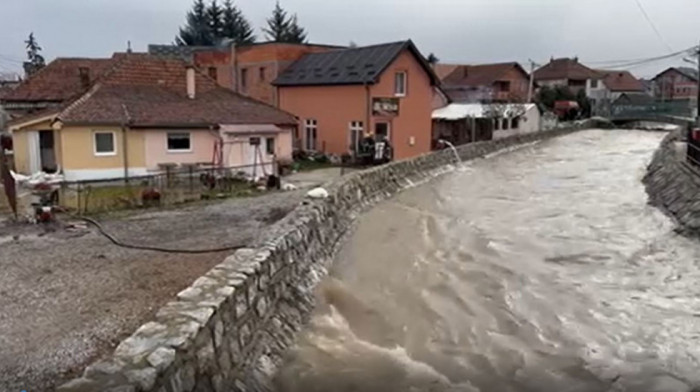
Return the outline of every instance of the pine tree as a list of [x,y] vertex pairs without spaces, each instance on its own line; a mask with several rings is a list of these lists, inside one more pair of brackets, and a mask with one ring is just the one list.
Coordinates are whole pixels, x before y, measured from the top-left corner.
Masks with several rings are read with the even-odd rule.
[[284,42],[295,43],[306,43],[307,34],[304,28],[298,25],[297,15],[295,14],[289,21],[287,32],[284,38]]
[[210,34],[215,45],[223,36],[223,10],[216,0],[212,0],[209,6],[206,10],[206,14],[208,19],[209,34]]
[[182,46],[213,45],[215,37],[211,33],[211,25],[207,8],[203,0],[195,0],[193,6],[192,10],[188,12],[186,20],[186,25],[180,29],[178,37],[176,39],[177,44]]
[[238,8],[234,5],[231,0],[225,0],[222,15],[222,37],[232,39],[237,45],[255,43],[255,38],[253,30],[249,22]]
[[276,42],[284,42],[288,35],[289,25],[289,21],[287,17],[287,12],[281,8],[281,7],[278,1],[271,17],[267,20],[268,28],[262,30],[266,33],[268,40]]
[[43,49],[39,45],[32,32],[29,36],[27,40],[25,41],[27,52],[28,61],[24,62],[23,67],[27,76],[30,76],[45,66],[45,58],[38,53]]

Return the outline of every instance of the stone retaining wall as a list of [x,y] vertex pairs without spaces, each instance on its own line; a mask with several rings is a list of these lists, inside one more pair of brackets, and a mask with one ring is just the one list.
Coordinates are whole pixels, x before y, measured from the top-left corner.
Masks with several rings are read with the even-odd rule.
[[650,164],[646,175],[643,179],[651,204],[659,208],[676,220],[680,230],[692,234],[700,234],[700,170],[686,162],[684,158],[685,154],[684,150],[678,151],[677,144],[685,139],[682,129],[670,133],[663,140],[659,148],[655,153]]
[[[287,349],[293,344],[296,334],[305,324],[314,306],[314,288],[326,272],[344,235],[348,232],[357,214],[377,202],[448,169],[457,159],[450,149],[350,174],[326,185],[329,195],[327,199],[306,201],[264,234],[258,247],[238,251],[177,295],[177,299],[160,309],[154,320],[143,325],[132,335],[120,343],[111,357],[88,367],[81,378],[75,379],[59,388],[60,392],[129,392],[144,391],[167,392],[200,391],[269,391],[274,389],[271,380]],[[558,136],[595,125],[591,122],[580,122],[575,126],[460,146],[457,151],[462,160],[475,159],[505,148]]]

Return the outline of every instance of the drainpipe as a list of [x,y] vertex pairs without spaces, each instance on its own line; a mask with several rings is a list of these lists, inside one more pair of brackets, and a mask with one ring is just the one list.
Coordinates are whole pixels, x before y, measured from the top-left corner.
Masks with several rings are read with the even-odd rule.
[[371,117],[371,105],[370,88],[369,84],[366,82],[364,83],[366,94],[366,124],[366,129],[365,134],[369,134],[371,125],[370,123]]
[[122,144],[123,154],[124,176],[125,183],[129,183],[129,176],[128,169],[129,171],[128,150],[128,131],[129,125],[128,125],[131,121],[129,113],[127,108],[125,104],[122,104],[122,108],[124,113],[124,117],[125,119],[122,123],[121,129],[122,133]]
[[236,43],[232,43],[231,47],[233,64],[234,90],[237,94],[239,91],[239,80],[238,63],[237,52]]
[[129,128],[125,125],[122,126],[123,147],[123,151],[124,159],[123,157],[124,167],[124,178],[126,183],[129,183],[129,175],[128,171],[129,167],[128,158],[128,144],[127,137],[128,139],[128,134],[127,129]]

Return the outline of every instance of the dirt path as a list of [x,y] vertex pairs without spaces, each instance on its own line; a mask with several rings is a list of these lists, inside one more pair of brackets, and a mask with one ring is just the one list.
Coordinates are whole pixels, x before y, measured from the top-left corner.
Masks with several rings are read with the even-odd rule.
[[[97,358],[111,352],[115,345],[153,315],[160,306],[174,299],[174,295],[221,261],[229,252],[198,255],[159,253],[126,249],[115,246],[93,229],[66,230],[62,227],[48,234],[41,233],[38,227],[18,227],[0,223],[0,368],[0,391],[49,391]],[[110,233],[127,242],[181,249],[201,249],[253,243],[263,228],[280,219],[303,198],[303,190],[245,199],[237,199],[167,211],[144,212],[122,219],[104,221],[104,226]]]

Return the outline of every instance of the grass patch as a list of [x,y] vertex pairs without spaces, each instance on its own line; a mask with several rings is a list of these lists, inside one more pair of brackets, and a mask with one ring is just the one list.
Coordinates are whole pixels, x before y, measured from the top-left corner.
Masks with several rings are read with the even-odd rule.
[[335,165],[329,161],[304,160],[303,160],[299,160],[294,162],[294,168],[299,172],[310,171],[335,167]]

